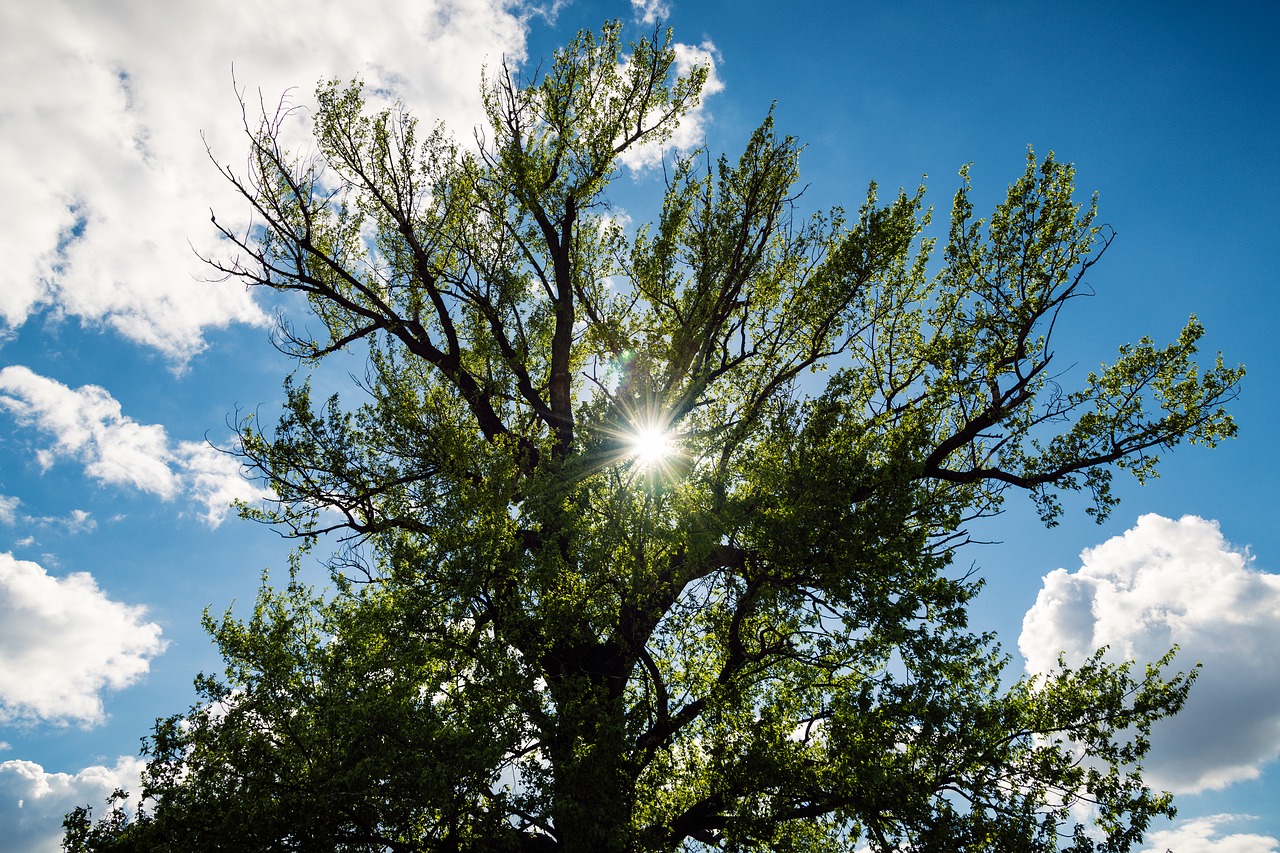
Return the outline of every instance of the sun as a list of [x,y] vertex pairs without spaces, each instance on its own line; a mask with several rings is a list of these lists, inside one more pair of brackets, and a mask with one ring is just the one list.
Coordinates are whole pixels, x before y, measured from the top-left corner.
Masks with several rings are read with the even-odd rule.
[[671,434],[661,427],[651,426],[642,428],[631,435],[630,442],[631,454],[642,469],[651,469],[661,465],[673,455],[676,451]]

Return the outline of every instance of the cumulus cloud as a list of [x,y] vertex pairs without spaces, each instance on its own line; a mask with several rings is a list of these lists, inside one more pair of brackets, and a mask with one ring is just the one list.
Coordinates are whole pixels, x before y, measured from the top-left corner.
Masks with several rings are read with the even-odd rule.
[[1048,671],[1063,651],[1069,664],[1077,664],[1095,649],[1109,645],[1112,658],[1153,661],[1175,644],[1181,649],[1174,665],[1187,670],[1198,661],[1204,666],[1181,714],[1156,726],[1145,776],[1155,786],[1182,793],[1221,788],[1237,781],[1257,777],[1263,765],[1280,754],[1280,631],[1280,575],[1259,571],[1247,553],[1228,544],[1215,522],[1191,516],[1176,520],[1146,514],[1130,530],[1082,553],[1081,567],[1072,572],[1060,568],[1046,575],[1036,603],[1025,617],[1019,644],[1029,672]]
[[183,478],[192,497],[205,508],[201,516],[209,526],[216,526],[222,522],[233,502],[257,503],[270,494],[245,479],[241,473],[242,467],[237,458],[204,442],[183,441],[179,444],[172,456],[183,471]]
[[196,256],[221,253],[208,219],[211,205],[230,226],[246,214],[207,159],[204,139],[223,162],[243,161],[245,147],[230,69],[252,103],[259,88],[270,103],[291,86],[304,105],[318,79],[363,77],[373,91],[401,98],[423,117],[443,119],[464,136],[480,117],[480,65],[524,58],[525,26],[512,0],[384,0],[355,4],[329,0],[277,0],[268,4],[214,4],[185,0],[162,3],[134,0],[103,4],[50,0],[35,15],[27,3],[0,4],[0,30],[7,35],[0,76],[23,84],[8,86],[0,97],[0,160],[19,165],[4,172],[6,204],[0,209],[0,252],[7,260],[0,278],[0,332],[18,327],[38,310],[105,327],[180,361],[202,350],[204,330],[236,323],[266,324],[266,315],[239,285],[202,282],[208,271]]
[[167,647],[158,624],[145,621],[145,608],[127,605],[108,598],[88,573],[74,573],[62,578],[51,576],[37,563],[15,559],[10,553],[0,553],[0,723],[35,720],[92,724],[104,719],[101,691],[128,687],[149,671],[149,661]]
[[0,370],[0,405],[12,412],[21,424],[34,426],[54,436],[55,444],[36,453],[41,466],[47,469],[59,458],[74,458],[84,463],[87,475],[103,483],[129,486],[169,499],[178,491],[178,479],[167,464],[168,440],[162,425],[142,425],[123,415],[120,404],[102,387],[89,385],[73,390],[57,381],[40,376],[24,366],[8,366]]
[[8,409],[21,424],[35,427],[53,437],[52,445],[36,450],[37,461],[46,469],[60,459],[73,459],[83,464],[86,474],[102,483],[129,487],[170,500],[183,493],[204,506],[203,519],[213,527],[223,521],[232,500],[256,501],[265,493],[242,478],[237,460],[200,442],[182,442],[173,447],[163,425],[141,424],[123,414],[121,406],[105,389],[91,384],[74,389],[20,366],[0,368],[0,408]]
[[1172,850],[1178,853],[1280,853],[1280,841],[1271,836],[1248,833],[1238,833],[1222,834],[1220,829],[1250,818],[1236,815],[1222,814],[1183,821],[1171,829],[1148,832],[1149,845],[1142,850],[1154,853]]
[[11,760],[0,763],[0,826],[5,827],[5,849],[11,853],[52,853],[60,849],[63,816],[77,806],[91,805],[96,814],[101,814],[106,800],[117,787],[137,792],[144,763],[136,758],[121,756],[113,767],[92,766],[73,774],[48,772],[40,765],[31,761]]

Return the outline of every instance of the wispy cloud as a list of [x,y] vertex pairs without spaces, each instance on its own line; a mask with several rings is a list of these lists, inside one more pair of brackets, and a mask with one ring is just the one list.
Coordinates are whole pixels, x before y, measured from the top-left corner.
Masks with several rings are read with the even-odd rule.
[[1188,515],[1177,521],[1152,514],[1141,517],[1132,529],[1082,553],[1080,569],[1049,572],[1033,608],[1026,615],[1018,645],[1031,673],[1050,670],[1061,651],[1073,665],[1098,648],[1107,645],[1114,660],[1154,661],[1175,644],[1181,649],[1174,664],[1184,670],[1202,662],[1204,666],[1182,713],[1155,726],[1145,776],[1156,786],[1183,793],[1220,788],[1240,780],[1255,778],[1265,763],[1280,754],[1280,623],[1280,575],[1258,571],[1247,553],[1229,545],[1215,522]]
[[[50,528],[59,528],[70,534],[89,532],[96,529],[97,523],[90,512],[80,509],[74,509],[65,516],[34,516],[17,511],[22,502],[16,497],[0,495],[0,524],[11,526]],[[35,537],[29,534],[18,539],[14,544],[18,547],[27,547],[35,543]]]
[[201,517],[211,526],[217,526],[225,517],[232,500],[256,501],[266,494],[241,476],[238,460],[201,442],[184,441],[173,446],[163,425],[138,423],[123,413],[119,402],[100,386],[88,385],[74,389],[18,365],[0,369],[0,409],[7,409],[21,424],[34,427],[52,438],[52,444],[35,449],[35,459],[44,469],[67,458],[83,463],[86,474],[101,483],[132,488],[169,500],[184,494],[204,507]]
[[631,0],[631,4],[635,17],[646,24],[652,25],[657,24],[668,19],[671,13],[671,5],[663,0]]
[[88,573],[74,573],[62,578],[49,575],[41,565],[0,552],[0,680],[0,722],[32,720],[94,724],[105,718],[101,694],[106,689],[118,690],[133,684],[149,670],[149,661],[167,647],[157,623],[145,621],[145,609],[111,600]]
[[137,792],[144,764],[140,759],[125,756],[118,759],[114,767],[92,766],[73,774],[46,771],[41,765],[31,761],[11,760],[0,763],[0,826],[5,827],[5,849],[11,853],[48,853],[58,850],[62,836],[61,822],[64,815],[78,806],[89,804],[100,810],[107,797],[117,788]]
[[39,310],[100,325],[181,362],[203,349],[205,330],[237,323],[265,324],[268,318],[241,286],[201,282],[208,272],[195,255],[221,252],[208,218],[212,206],[227,223],[243,223],[246,212],[207,160],[203,138],[226,163],[243,164],[245,147],[230,69],[254,107],[259,88],[269,103],[294,86],[302,105],[320,78],[362,76],[373,90],[401,98],[426,120],[444,119],[464,139],[480,117],[480,64],[524,57],[525,24],[510,0],[382,0],[357,4],[326,0],[281,0],[265,5],[136,0],[100,4],[50,0],[36,14],[24,3],[0,3],[0,32],[6,33],[0,76],[15,83],[6,90],[0,160],[23,165],[5,172],[5,204],[0,207],[0,253],[7,259],[0,280],[0,332],[18,327]]
[[17,519],[17,508],[20,503],[19,498],[12,496],[0,495],[0,524],[14,524]]

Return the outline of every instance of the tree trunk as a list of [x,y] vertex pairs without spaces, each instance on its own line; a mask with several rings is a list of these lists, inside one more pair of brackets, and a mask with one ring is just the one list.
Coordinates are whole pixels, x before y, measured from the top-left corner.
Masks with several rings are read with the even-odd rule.
[[552,813],[562,853],[622,853],[631,849],[631,826],[635,780],[626,767],[627,746],[622,695],[600,672],[579,671],[562,679],[553,689],[558,707],[555,733],[548,751],[554,779]]

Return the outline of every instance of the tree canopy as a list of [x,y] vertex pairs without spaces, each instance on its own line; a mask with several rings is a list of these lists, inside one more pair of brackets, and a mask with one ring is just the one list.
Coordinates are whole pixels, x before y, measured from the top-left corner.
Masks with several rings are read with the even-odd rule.
[[[221,168],[256,216],[247,232],[216,222],[233,253],[210,261],[233,280],[306,297],[308,321],[281,325],[277,344],[300,361],[277,426],[244,419],[239,451],[276,500],[241,512],[301,539],[299,558],[336,535],[332,590],[264,584],[251,617],[206,617],[227,669],[199,679],[200,703],[156,725],[137,812],[117,801],[98,823],[83,809],[67,817],[67,849],[659,851],[678,850],[1127,850],[1172,801],[1141,780],[1150,723],[1179,709],[1193,680],[1164,661],[1116,666],[1097,655],[1079,668],[1013,681],[993,637],[967,628],[966,609],[981,583],[952,565],[971,523],[1025,492],[1051,526],[1077,491],[1099,519],[1114,507],[1113,472],[1154,477],[1161,454],[1183,441],[1211,446],[1236,430],[1225,409],[1244,371],[1194,359],[1203,330],[1194,317],[1167,347],[1144,338],[1070,389],[1054,353],[1054,326],[1112,240],[1091,202],[1077,202],[1071,165],[1035,154],[989,217],[975,216],[965,171],[940,253],[929,236],[923,187],[882,201],[873,185],[856,211],[800,212],[799,144],[766,117],[737,158],[668,154],[662,209],[653,222],[632,230],[608,203],[608,187],[628,149],[661,144],[698,100],[706,69],[677,75],[670,33],[624,45],[617,24],[580,34],[531,80],[500,66],[483,89],[488,125],[470,146],[419,125],[401,106],[369,109],[360,83],[320,85],[310,153],[292,154],[282,142],[291,109],[246,124],[251,146],[247,169]],[[358,405],[313,398],[306,373],[344,349],[368,358]]]

